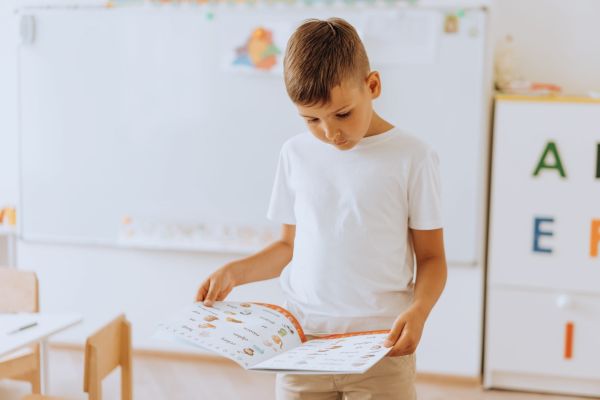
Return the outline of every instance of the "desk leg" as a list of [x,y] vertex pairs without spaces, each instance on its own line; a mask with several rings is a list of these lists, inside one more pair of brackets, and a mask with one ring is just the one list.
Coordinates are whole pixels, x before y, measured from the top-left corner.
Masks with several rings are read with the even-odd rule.
[[48,341],[44,340],[40,342],[40,353],[41,361],[40,359],[41,369],[41,394],[47,395],[49,391],[49,387],[48,372],[49,371],[48,364],[48,349],[47,342]]

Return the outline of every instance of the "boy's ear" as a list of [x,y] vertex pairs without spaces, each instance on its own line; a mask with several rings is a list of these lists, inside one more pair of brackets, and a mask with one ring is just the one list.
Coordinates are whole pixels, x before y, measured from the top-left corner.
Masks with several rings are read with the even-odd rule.
[[381,81],[379,73],[376,71],[371,71],[368,75],[366,79],[366,83],[371,99],[375,99],[379,97],[381,93]]

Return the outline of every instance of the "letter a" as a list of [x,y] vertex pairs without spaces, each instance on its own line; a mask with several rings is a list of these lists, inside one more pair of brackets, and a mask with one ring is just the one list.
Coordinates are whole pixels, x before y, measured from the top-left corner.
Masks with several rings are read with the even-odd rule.
[[[546,146],[533,174],[533,176],[538,176],[538,175],[542,169],[554,169],[558,171],[561,177],[566,178],[566,174],[561,161],[556,144],[551,140]],[[547,158],[549,154],[552,154],[554,161],[553,163],[547,163]]]

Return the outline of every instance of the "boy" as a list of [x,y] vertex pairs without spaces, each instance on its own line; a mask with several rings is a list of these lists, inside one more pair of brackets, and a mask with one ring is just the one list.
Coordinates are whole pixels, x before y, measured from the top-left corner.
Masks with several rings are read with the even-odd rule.
[[[301,134],[290,139],[282,147],[268,214],[268,218],[283,224],[281,239],[255,255],[229,263],[211,274],[198,289],[197,300],[210,305],[216,300],[223,300],[235,286],[279,276],[287,306],[311,335],[390,329],[385,345],[392,348],[390,354],[363,375],[278,375],[276,391],[279,399],[314,398],[322,399],[357,398],[414,399],[415,351],[428,315],[442,292],[446,279],[446,266],[441,225],[438,160],[436,154],[419,140],[399,130],[383,119],[373,110],[372,101],[381,94],[381,84],[378,72],[371,71],[364,47],[353,27],[344,20],[335,18],[327,20],[307,20],[297,29],[288,42],[284,63],[284,76],[287,92],[307,124],[311,134]],[[418,265],[414,281],[414,257]]]

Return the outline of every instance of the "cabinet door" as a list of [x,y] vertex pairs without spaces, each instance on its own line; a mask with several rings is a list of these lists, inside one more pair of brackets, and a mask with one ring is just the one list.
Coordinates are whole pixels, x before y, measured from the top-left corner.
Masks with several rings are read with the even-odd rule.
[[593,379],[600,381],[600,297],[579,295],[550,291],[528,291],[493,288],[489,291],[488,306],[487,367],[493,371],[554,376],[564,378]]
[[[597,248],[600,225],[593,228],[593,220],[600,220],[600,182],[597,162],[600,139],[600,103],[531,102],[503,100],[496,103],[493,156],[489,248],[489,282],[493,284],[520,285],[532,287],[591,292],[597,292],[600,279],[600,257],[593,255],[592,249]],[[542,159],[545,166],[536,172]],[[560,159],[561,168],[558,167],[556,156]]]

